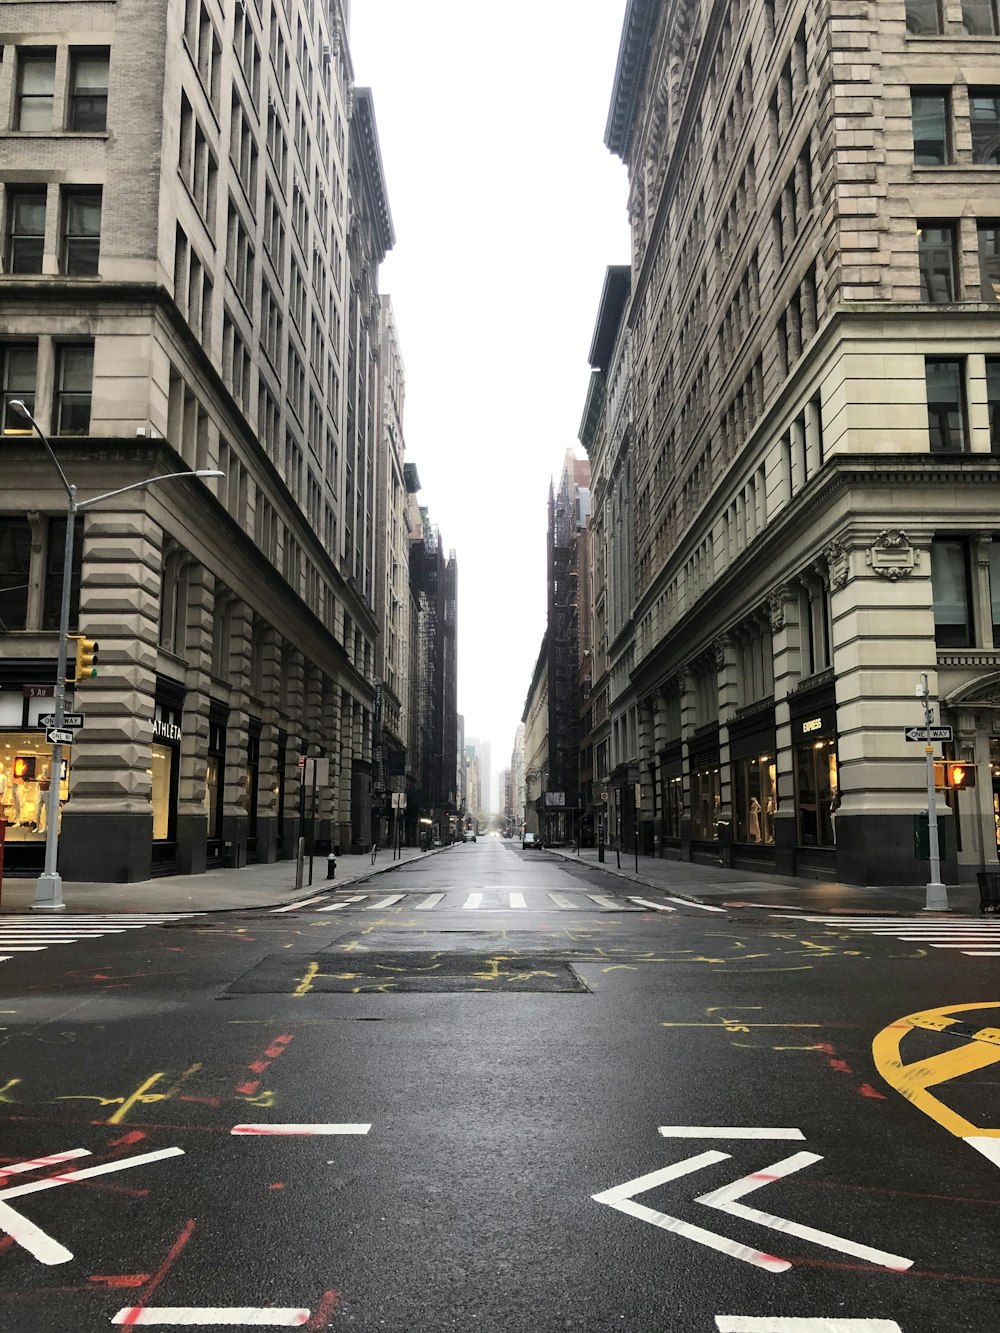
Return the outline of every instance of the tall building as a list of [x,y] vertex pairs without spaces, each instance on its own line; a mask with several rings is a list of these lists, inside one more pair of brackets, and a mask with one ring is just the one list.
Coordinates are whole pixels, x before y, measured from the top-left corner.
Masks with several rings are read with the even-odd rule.
[[525,780],[525,729],[523,723],[518,723],[515,732],[515,738],[511,756],[512,818],[512,831],[516,836],[521,833],[525,824],[526,791]]
[[545,835],[547,812],[545,794],[549,789],[549,725],[548,631],[543,636],[533,672],[521,720],[523,731],[524,817],[526,831]]
[[[905,733],[923,718],[914,687],[926,671],[939,720],[953,729],[952,753],[975,761],[979,787],[945,795],[945,878],[996,857],[1000,759],[1000,554],[991,488],[1000,483],[1000,228],[1000,87],[995,6],[904,0],[859,5],[850,0],[628,0],[605,139],[629,168],[632,276],[621,322],[605,311],[614,346],[601,359],[604,401],[591,452],[604,549],[595,551],[595,634],[606,638],[612,733],[602,776],[634,758],[641,788],[641,845],[675,856],[869,882],[924,882],[928,866],[914,857],[914,816],[927,807],[923,752]],[[616,575],[616,504],[633,549],[624,571]]]
[[[60,870],[68,880],[143,880],[159,870],[193,871],[289,855],[298,843],[299,752],[330,756],[330,780],[318,792],[315,833],[335,845],[364,845],[369,837],[376,621],[374,579],[376,430],[379,347],[378,265],[394,241],[370,91],[354,88],[343,3],[124,0],[115,6],[25,4],[8,13],[0,80],[3,131],[0,420],[4,483],[0,514],[0,766],[21,758],[18,781],[7,780],[7,867],[30,873],[43,863],[39,794],[52,779],[62,784]],[[57,778],[38,723],[54,679],[66,494],[49,459],[14,407],[23,398],[83,499],[188,468],[221,469],[220,479],[159,484],[117,495],[84,512],[73,553],[71,628],[100,641],[100,672],[72,701],[87,717]]]

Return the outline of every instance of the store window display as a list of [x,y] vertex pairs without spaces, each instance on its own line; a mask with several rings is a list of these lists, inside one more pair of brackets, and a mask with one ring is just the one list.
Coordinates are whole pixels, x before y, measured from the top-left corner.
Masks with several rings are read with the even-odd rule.
[[[41,732],[1,732],[0,737],[0,814],[7,822],[6,841],[11,842],[41,842],[45,840],[48,796],[51,784],[51,748]],[[69,763],[64,759],[61,769],[59,801],[60,811],[68,796]]]
[[692,788],[692,807],[691,811],[692,837],[699,840],[713,841],[718,839],[718,823],[721,812],[721,773],[717,763],[710,766],[700,766],[692,770],[691,778]]
[[734,797],[736,825],[734,841],[744,843],[770,845],[774,843],[774,821],[777,808],[776,764],[773,753],[764,753],[756,756],[737,759],[733,763]]
[[840,805],[837,747],[836,737],[826,735],[797,745],[795,754],[798,846],[806,847],[834,847],[837,811]]

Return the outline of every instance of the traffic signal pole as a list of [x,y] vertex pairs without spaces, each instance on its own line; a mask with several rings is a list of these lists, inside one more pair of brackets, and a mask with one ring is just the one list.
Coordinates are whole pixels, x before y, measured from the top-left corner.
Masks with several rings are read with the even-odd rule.
[[925,910],[932,911],[948,910],[949,904],[946,886],[941,882],[939,831],[937,818],[932,736],[933,712],[929,698],[928,673],[921,673],[921,682],[917,689],[918,696],[922,698],[924,709],[925,752],[928,807],[928,825],[930,868],[930,879],[926,886]]

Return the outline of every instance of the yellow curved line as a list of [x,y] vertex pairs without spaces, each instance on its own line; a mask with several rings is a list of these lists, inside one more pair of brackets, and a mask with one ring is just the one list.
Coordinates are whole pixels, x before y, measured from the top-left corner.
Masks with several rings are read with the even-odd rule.
[[1000,1001],[954,1005],[922,1011],[899,1019],[878,1033],[872,1042],[872,1054],[879,1075],[897,1092],[955,1136],[962,1138],[973,1136],[1000,1138],[1000,1128],[979,1128],[950,1108],[929,1092],[928,1088],[1000,1062],[1000,1035],[996,1028],[983,1028],[963,1044],[934,1056],[904,1064],[900,1050],[901,1042],[907,1033],[916,1029],[944,1032],[958,1020],[953,1015],[979,1010],[1000,1008]]

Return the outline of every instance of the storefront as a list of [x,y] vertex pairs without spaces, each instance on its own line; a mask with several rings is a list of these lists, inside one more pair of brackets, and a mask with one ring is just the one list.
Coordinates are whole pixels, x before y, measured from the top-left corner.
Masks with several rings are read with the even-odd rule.
[[182,729],[182,692],[174,686],[157,682],[151,751],[151,799],[153,819],[152,874],[170,873],[175,867],[177,858],[177,821]]
[[260,745],[262,726],[260,719],[251,717],[249,721],[246,768],[244,780],[246,797],[247,819],[247,836],[246,859],[249,864],[258,860],[257,836],[257,811],[259,787]]
[[206,824],[206,866],[220,866],[223,862],[223,820],[224,808],[226,731],[228,716],[227,710],[223,706],[212,701],[210,705],[209,727],[206,772],[205,806]]
[[792,715],[792,733],[797,847],[807,855],[798,860],[809,862],[811,852],[821,851],[824,865],[828,859],[832,870],[836,835],[836,818],[840,803],[836,719],[836,709],[831,697],[816,702],[806,711],[799,711]]
[[[43,869],[46,833],[47,805],[52,779],[52,749],[38,718],[54,709],[54,690],[52,685],[11,683],[0,681],[0,815],[6,822],[5,870],[9,873],[38,873]],[[72,748],[64,746],[59,783],[60,811],[68,796]]]
[[661,824],[661,847],[679,848],[684,814],[683,779],[683,763],[680,743],[662,752],[659,769]]
[[730,758],[732,786],[734,859],[741,858],[748,863],[773,862],[773,854],[769,849],[774,847],[777,806],[777,775],[775,730],[773,710],[756,716],[742,724],[738,723],[730,725]]
[[715,856],[715,846],[719,839],[719,822],[721,818],[721,770],[718,731],[714,730],[710,738],[701,737],[697,749],[692,745],[689,751],[691,790],[691,825],[692,859],[696,859],[696,843],[713,844],[709,849]]

